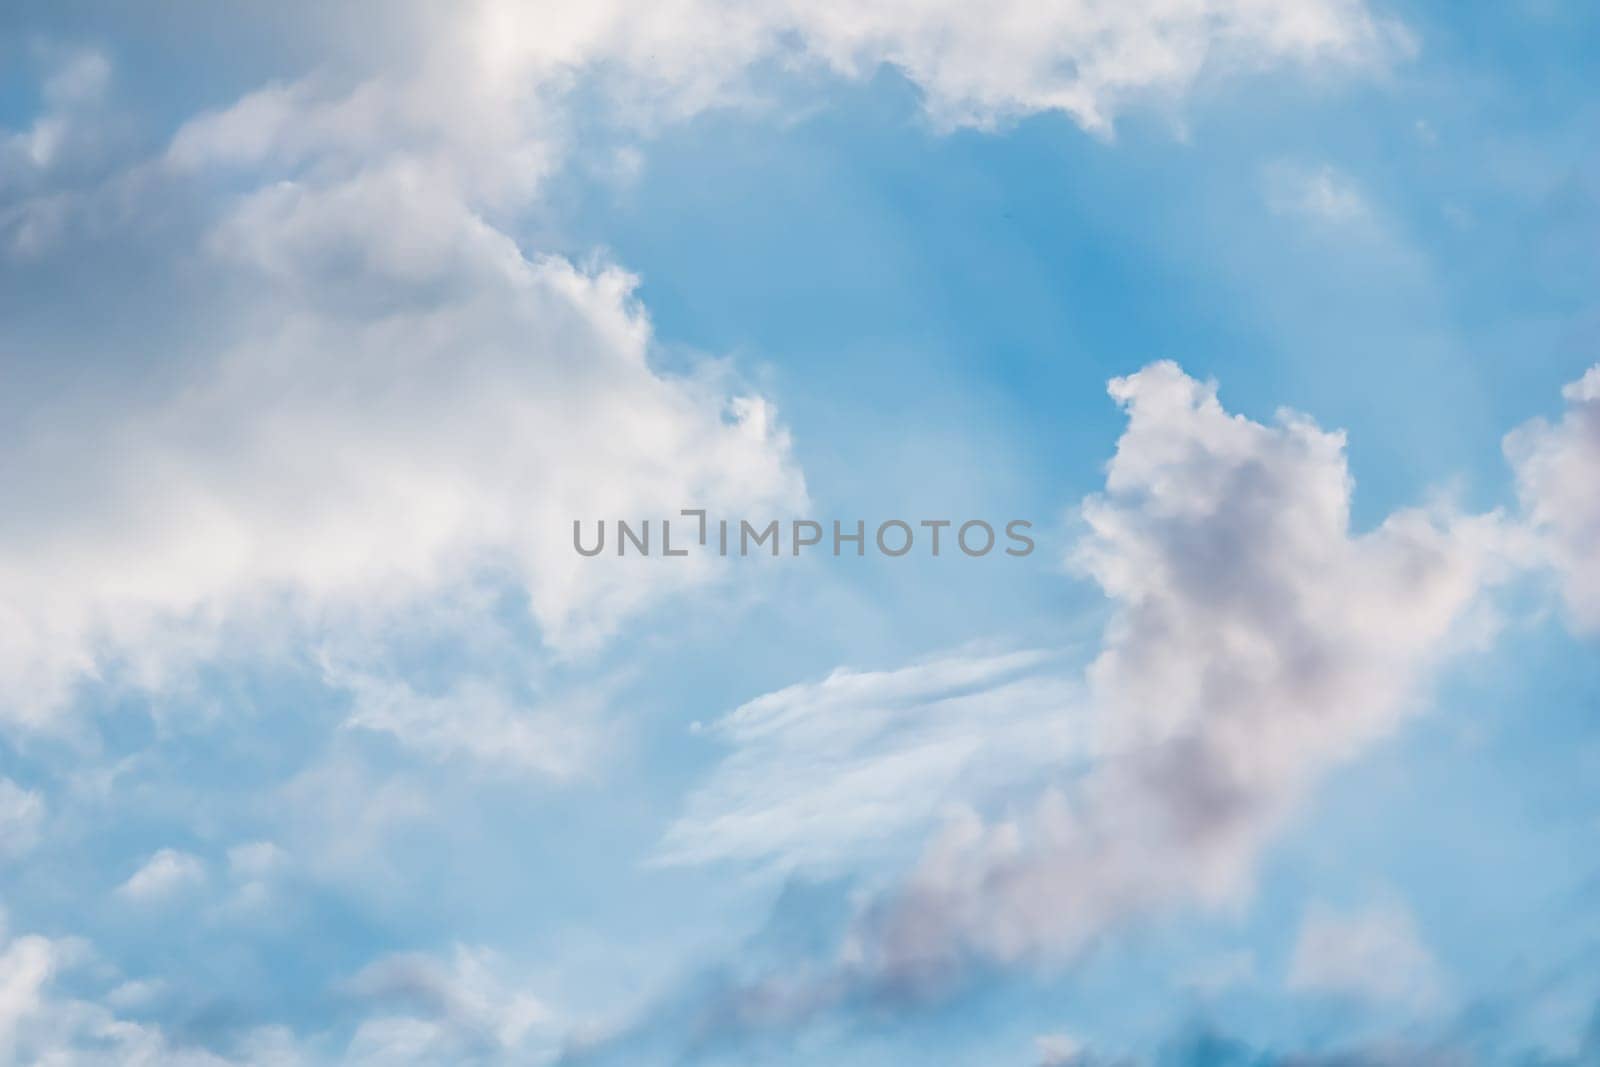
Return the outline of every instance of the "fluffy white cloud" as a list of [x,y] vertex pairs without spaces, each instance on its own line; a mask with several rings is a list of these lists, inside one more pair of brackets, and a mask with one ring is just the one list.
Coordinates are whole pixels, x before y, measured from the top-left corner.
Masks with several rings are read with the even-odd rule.
[[[1223,410],[1214,390],[1166,362],[1110,384],[1130,421],[1107,472],[1107,493],[1084,502],[1087,531],[1073,562],[1100,585],[1115,606],[1103,649],[1088,670],[1089,703],[1095,714],[1092,769],[1079,780],[1049,789],[1032,812],[991,823],[970,812],[950,821],[901,891],[871,907],[845,946],[847,972],[914,984],[940,981],[969,956],[1002,961],[1069,954],[1112,925],[1152,910],[1187,903],[1224,906],[1247,894],[1258,854],[1326,774],[1388,733],[1417,708],[1432,667],[1485,632],[1474,607],[1484,586],[1526,565],[1528,526],[1559,573],[1576,619],[1591,626],[1600,585],[1596,475],[1600,473],[1600,367],[1564,390],[1569,408],[1556,424],[1535,420],[1507,438],[1507,451],[1517,469],[1527,523],[1437,509],[1398,511],[1369,532],[1352,532],[1344,439],[1287,410],[1266,426]],[[836,741],[877,728],[857,703],[798,686],[754,702],[724,724],[744,744],[694,800],[702,809],[673,828],[676,842],[693,829],[706,856],[762,856],[792,843],[811,813],[832,834],[829,815],[863,799],[832,786],[915,761],[917,745],[891,734],[880,747]],[[1311,915],[1303,931],[1290,979],[1296,989],[1375,997],[1421,1009],[1437,1002],[1441,983],[1407,916],[1390,908],[1352,916]],[[801,783],[792,812],[764,796],[763,778]],[[962,697],[985,708],[1000,688],[980,676]],[[937,701],[903,712],[938,725]]]
[[1557,575],[1572,621],[1585,630],[1600,629],[1600,489],[1600,392],[1600,365],[1563,389],[1567,409],[1555,424],[1536,418],[1507,436],[1503,447],[1516,472],[1519,494],[1538,549]]
[[[455,31],[440,35],[423,75],[378,74],[347,95],[318,96],[316,80],[262,92],[180,130],[159,166],[135,162],[103,192],[68,201],[103,209],[113,231],[145,208],[198,197],[202,246],[166,248],[173,261],[197,260],[218,279],[217,304],[195,312],[225,324],[175,381],[110,410],[94,397],[35,407],[0,450],[0,486],[10,513],[0,530],[0,718],[47,726],[81,679],[111,677],[155,688],[181,678],[194,660],[245,646],[272,651],[336,642],[340,660],[372,661],[398,628],[489,587],[521,590],[546,650],[566,655],[593,647],[629,614],[708,575],[706,560],[658,563],[579,559],[569,544],[572,520],[672,514],[690,504],[752,514],[797,506],[805,492],[771,408],[711,366],[669,377],[650,365],[651,329],[626,272],[528,253],[487,210],[529,199],[547,110],[479,62],[462,62]],[[342,669],[335,674],[363,680],[355,723],[391,732],[417,747],[493,753],[534,772],[567,773],[582,754],[565,719],[531,719],[509,694],[469,679],[457,691],[495,738],[439,719],[400,683]],[[81,63],[56,75],[64,102],[92,97],[96,81]],[[216,190],[216,166],[250,163],[251,177]],[[162,342],[121,333],[100,342],[137,352]],[[497,46],[470,17],[459,29],[477,47]],[[39,193],[11,206],[18,213],[61,198]]]
[[556,1017],[541,999],[504,978],[502,962],[491,952],[458,946],[445,957],[410,952],[380,957],[338,988],[359,1011],[353,1033],[295,1031],[283,1026],[248,1027],[215,1036],[215,1045],[183,1043],[159,1025],[126,1017],[167,992],[160,981],[120,981],[97,997],[68,991],[68,980],[106,978],[106,968],[86,942],[27,934],[9,936],[0,923],[0,1062],[45,1064],[204,1067],[280,1067],[316,1063],[372,1063],[548,1062],[556,1053]]
[[[56,987],[57,978],[84,963],[88,948],[80,942],[28,934],[7,938],[0,929],[0,1062],[62,1065],[66,1067],[111,1063],[142,1067],[173,1064],[177,1067],[221,1067],[230,1061],[203,1050],[174,1046],[160,1028],[124,1019],[101,1004],[63,994]],[[293,1061],[247,1056],[242,1062],[285,1063]],[[250,1034],[246,1040],[259,1046],[259,1034]]]
[[197,857],[175,849],[163,848],[152,854],[142,866],[117,888],[117,895],[126,900],[139,903],[157,902],[177,896],[203,884],[206,879],[206,865]]
[[1402,510],[1368,533],[1349,530],[1350,481],[1341,437],[1287,411],[1270,427],[1224,411],[1213,390],[1164,362],[1110,385],[1130,420],[1108,470],[1107,492],[1083,505],[1089,533],[1075,554],[1075,562],[1102,587],[1116,608],[1088,678],[1097,719],[1094,768],[1069,787],[1052,788],[1028,815],[988,824],[973,813],[943,831],[904,887],[865,915],[847,950],[853,968],[909,985],[940,981],[969,956],[1004,961],[1072,953],[1113,923],[1185,901],[1216,907],[1242,898],[1260,851],[1325,773],[1393,729],[1416,704],[1417,692],[1498,563],[1499,520]]
[[890,845],[908,831],[925,827],[952,805],[973,802],[1034,778],[1082,748],[1066,710],[1078,697],[1073,681],[1048,672],[1053,658],[1038,652],[954,655],[887,672],[836,671],[821,682],[798,685],[758,698],[734,711],[711,729],[735,749],[689,800],[686,813],[667,832],[660,859],[671,864],[736,858],[764,862],[779,870],[836,871]]
[[42,1002],[42,991],[55,969],[55,953],[52,945],[45,937],[25,936],[11,940],[0,954],[0,1051],[6,1059],[15,1061],[19,1029],[27,1019],[38,1011]]
[[[963,719],[1007,709],[997,753],[1014,752],[1009,742],[1037,739],[1039,759],[1056,763],[1052,783],[1034,805],[988,821],[974,808],[949,819],[905,880],[860,910],[829,969],[785,994],[790,1016],[829,1010],[860,991],[932,994],[963,978],[969,965],[1061,960],[1121,924],[1174,907],[1231,907],[1248,895],[1259,855],[1327,773],[1385,736],[1420,706],[1431,667],[1484,633],[1474,608],[1485,585],[1510,571],[1512,533],[1500,517],[1404,509],[1365,533],[1350,529],[1351,491],[1342,437],[1286,410],[1269,426],[1225,411],[1212,384],[1195,381],[1169,362],[1110,383],[1129,418],[1100,495],[1087,499],[1074,564],[1103,588],[1113,607],[1100,652],[1088,667],[1086,693],[1077,695],[1025,658],[998,672],[984,661],[953,660],[903,672],[842,676],[754,701],[722,725],[740,744],[673,830],[671,843],[689,857],[831,856],[823,842],[848,831],[848,811],[865,812],[869,836],[885,810],[906,828],[906,812],[926,813],[962,775],[929,759],[922,739],[966,736],[939,708],[948,688],[959,694]],[[1430,985],[1398,922],[1387,916],[1364,926],[1366,949],[1416,964],[1402,980],[1420,990]],[[1308,988],[1333,975],[1334,964],[1310,962],[1330,926],[1313,924],[1302,977]],[[713,994],[734,1004],[769,998],[774,983],[761,979]],[[902,808],[865,786],[880,774],[905,785]],[[1001,755],[995,763],[1011,772],[1040,766]],[[1029,680],[1040,699],[1014,699]],[[927,735],[900,727],[923,721]]]
[[0,456],[0,482],[13,514],[0,530],[0,673],[9,717],[44,722],[76,679],[114,669],[151,686],[220,643],[230,625],[259,642],[264,619],[309,635],[378,631],[410,610],[429,610],[477,583],[510,583],[523,591],[546,646],[566,652],[592,646],[626,616],[664,593],[705,579],[705,561],[580,560],[570,547],[572,519],[673,514],[690,503],[754,513],[796,506],[805,492],[768,404],[734,390],[713,366],[688,377],[666,377],[650,365],[650,322],[630,297],[634,279],[617,269],[580,270],[562,259],[525,256],[511,237],[482,220],[458,190],[402,168],[330,183],[270,184],[240,198],[212,229],[202,256],[237,283],[232,338],[171,391],[111,415],[66,407]]
[[[627,298],[632,280],[614,271],[588,275],[559,260],[525,261],[503,237],[478,258],[482,273],[450,299],[367,318],[287,303],[274,323],[221,357],[216,368],[155,410],[139,411],[0,466],[9,499],[32,518],[0,533],[0,670],[10,694],[32,694],[12,714],[36,714],[58,699],[75,670],[91,670],[102,651],[130,656],[144,676],[158,678],[187,635],[220,619],[288,609],[303,621],[383,617],[488,574],[522,585],[549,644],[581,648],[660,591],[704,577],[696,561],[583,561],[569,545],[573,518],[672,514],[689,502],[717,501],[734,510],[788,507],[804,494],[781,434],[760,402],[734,403],[711,382],[663,378],[648,365],[649,324]],[[81,488],[66,501],[55,490],[65,479]],[[315,285],[314,269],[304,265],[294,284]]]
[[[271,154],[310,155],[339,142],[364,155],[384,126],[403,125],[416,139],[448,138],[480,189],[499,188],[513,169],[524,179],[546,173],[568,136],[555,104],[574,85],[599,86],[628,123],[647,126],[747,96],[743,76],[757,64],[810,65],[850,77],[868,77],[882,66],[894,67],[923,90],[931,116],[942,125],[983,125],[1039,111],[1062,111],[1090,130],[1105,130],[1131,100],[1178,97],[1204,75],[1287,65],[1374,70],[1409,52],[1410,37],[1398,23],[1373,14],[1362,0],[1141,0],[1113,5],[1082,0],[1008,0],[979,9],[950,0],[921,3],[686,0],[649,8],[623,2],[547,5],[536,11],[505,0],[480,0],[444,11],[416,5],[395,19],[406,63],[350,86],[326,76],[269,88],[192,128],[174,144],[174,159],[255,161]],[[507,143],[522,150],[507,158]]]
[[[157,686],[230,640],[270,645],[265,619],[304,638],[375,627],[480,580],[510,581],[525,592],[547,646],[566,652],[595,644],[631,613],[704,575],[697,566],[587,565],[564,547],[572,517],[669,512],[690,503],[750,512],[796,506],[804,491],[768,405],[711,376],[668,378],[649,365],[650,327],[625,272],[531,254],[515,240],[515,222],[571,147],[575,97],[607,100],[623,126],[639,129],[740,97],[753,64],[802,61],[858,77],[889,63],[919,84],[940,121],[977,124],[1053,108],[1100,129],[1129,97],[1180,92],[1209,68],[1384,62],[1403,35],[1353,0],[1012,4],[979,14],[960,4],[729,4],[699,0],[649,8],[613,3],[540,8],[488,0],[447,11],[420,6],[396,9],[371,49],[332,40],[316,74],[266,87],[183,125],[157,161],[131,161],[98,192],[30,187],[4,207],[14,242],[73,209],[93,215],[102,241],[155,204],[200,202],[201,248],[167,248],[175,263],[202,263],[227,299],[205,313],[230,325],[178,382],[114,413],[70,403],[32,411],[26,435],[0,452],[0,485],[14,518],[0,526],[0,715],[40,726],[81,679],[114,675]],[[88,52],[59,64],[47,96],[62,114],[98,101],[111,75],[103,57]],[[537,727],[488,711],[528,765],[559,763],[566,740],[528,736]],[[423,746],[438,741],[426,715],[390,711],[364,717]],[[107,348],[158,350],[163,338],[104,336]]]
[[1385,905],[1362,911],[1341,914],[1318,906],[1308,913],[1302,925],[1290,964],[1288,983],[1291,990],[1319,995],[1366,1000],[1387,1007],[1422,1011],[1440,1004],[1443,986],[1437,965],[1423,943],[1410,914],[1398,905]]

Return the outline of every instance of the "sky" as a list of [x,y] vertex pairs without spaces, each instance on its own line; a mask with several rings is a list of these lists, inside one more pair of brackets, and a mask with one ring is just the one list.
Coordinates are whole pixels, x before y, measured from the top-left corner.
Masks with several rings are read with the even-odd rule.
[[[1569,1],[1312,0],[572,2],[113,5],[25,0],[0,12],[0,1064],[1017,1065],[1021,1066],[1600,1065],[1600,93],[1600,11]],[[777,557],[695,545],[685,508],[780,531]],[[671,525],[687,556],[616,554],[618,521]],[[970,556],[953,539],[973,519],[1000,533],[994,551]],[[873,544],[890,519],[914,535],[903,557]],[[818,522],[822,546],[793,551],[795,522]],[[612,540],[592,559],[573,546],[605,522]],[[866,542],[831,552],[834,521]],[[1006,554],[1017,519],[1033,550]]]

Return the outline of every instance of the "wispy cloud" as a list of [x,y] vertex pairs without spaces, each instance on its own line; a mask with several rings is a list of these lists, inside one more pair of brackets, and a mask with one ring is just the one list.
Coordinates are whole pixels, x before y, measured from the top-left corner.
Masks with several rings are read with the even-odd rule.
[[990,799],[1064,763],[1082,744],[1078,686],[1049,655],[1038,652],[952,655],[887,672],[836,671],[822,681],[790,687],[745,704],[708,731],[734,750],[689,798],[686,811],[666,833],[658,859],[675,864],[730,859],[758,863],[776,871],[822,874],[848,870],[958,806]]
[[1312,223],[1332,227],[1363,227],[1375,224],[1374,211],[1354,179],[1327,164],[1311,167],[1281,163],[1267,169],[1266,184],[1269,206],[1275,213],[1302,218]]
[[1444,982],[1438,966],[1422,941],[1410,912],[1397,904],[1387,903],[1360,912],[1337,912],[1318,905],[1306,915],[1295,945],[1287,979],[1289,988],[1297,992],[1372,1001],[1385,1007],[1407,1010],[1430,1010],[1442,1005]]
[[150,856],[142,866],[117,888],[116,894],[125,900],[137,903],[155,903],[173,898],[203,885],[206,880],[206,869],[202,860],[192,854],[169,848],[163,848]]

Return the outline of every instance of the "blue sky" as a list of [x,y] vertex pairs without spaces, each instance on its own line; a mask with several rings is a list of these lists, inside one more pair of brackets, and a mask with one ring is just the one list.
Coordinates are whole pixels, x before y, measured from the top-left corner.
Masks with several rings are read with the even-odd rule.
[[[1575,2],[1456,5],[1349,0],[962,4],[524,5],[286,5],[271,15],[180,2],[138,17],[96,5],[24,5],[0,17],[0,1061],[97,1063],[1576,1064],[1600,1062],[1600,736],[1600,403],[1596,15]],[[572,520],[658,519],[691,505],[737,520],[1030,519],[1032,555],[734,559],[580,559],[569,542]]]

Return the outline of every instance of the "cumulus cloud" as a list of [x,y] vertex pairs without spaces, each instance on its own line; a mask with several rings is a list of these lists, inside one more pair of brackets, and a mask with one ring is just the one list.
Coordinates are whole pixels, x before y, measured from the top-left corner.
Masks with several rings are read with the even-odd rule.
[[1409,911],[1391,904],[1345,914],[1322,907],[1312,908],[1303,921],[1290,964],[1288,983],[1290,990],[1331,997],[1357,999],[1392,1008],[1424,1010],[1438,1006],[1443,995],[1443,981],[1436,963],[1421,939]]
[[[783,435],[760,404],[735,405],[710,382],[663,378],[648,364],[649,326],[628,296],[633,281],[618,272],[584,273],[559,260],[527,261],[499,238],[487,273],[453,299],[369,316],[279,303],[277,322],[221,356],[216,367],[165,404],[89,430],[90,436],[0,460],[0,479],[33,520],[0,533],[0,666],[17,715],[38,715],[60,700],[73,675],[121,653],[147,678],[159,679],[196,628],[287,609],[301,621],[379,619],[488,575],[521,585],[551,646],[581,648],[657,594],[705,577],[694,561],[597,561],[579,560],[568,542],[573,517],[672,514],[687,501],[717,500],[736,510],[789,506],[804,496]],[[53,489],[65,479],[85,490],[63,502]],[[304,264],[295,284],[312,284],[315,269]]]
[[[58,979],[83,963],[88,947],[77,941],[26,934],[7,938],[0,929],[0,1062],[13,1063],[163,1065],[182,1067],[219,1067],[230,1062],[277,1062],[246,1057],[241,1061],[232,1061],[204,1050],[176,1046],[159,1027],[124,1019],[104,1005],[62,993],[56,986]],[[260,1034],[250,1034],[246,1041],[259,1044]]]
[[1077,693],[1073,680],[1047,670],[1053,657],[1036,652],[994,654],[958,654],[887,672],[836,671],[820,682],[797,685],[753,700],[714,725],[711,732],[734,750],[690,797],[685,814],[668,830],[659,855],[664,863],[687,863],[729,858],[763,863],[783,872],[836,873],[934,820],[943,810],[1016,786],[1065,760],[1075,747],[1071,720],[1063,713]]
[[[0,718],[45,727],[83,679],[111,679],[162,688],[232,642],[253,645],[383,642],[412,619],[478,585],[509,586],[523,593],[545,650],[564,655],[592,648],[634,611],[707,577],[705,560],[667,566],[579,560],[567,544],[572,519],[671,514],[689,503],[737,512],[788,509],[805,497],[773,410],[710,365],[673,377],[651,366],[652,330],[625,271],[529,253],[485,211],[532,195],[544,111],[501,78],[462,87],[495,66],[432,47],[427,82],[384,74],[350,94],[317,95],[316,80],[266,90],[179,130],[159,167],[128,163],[142,177],[113,190],[112,229],[137,207],[199,197],[199,246],[162,249],[175,262],[198,257],[220,282],[206,321],[226,320],[176,382],[109,412],[93,398],[36,406],[0,455],[0,487],[12,507],[0,530]],[[466,680],[459,702],[510,747],[440,721],[394,683],[366,677],[354,723],[467,755],[492,751],[534,773],[568,773],[580,755],[564,719],[533,718],[506,693]],[[102,60],[63,66],[46,95],[67,105],[91,97],[108,76]],[[473,48],[499,47],[482,20],[462,20]],[[136,352],[162,343],[121,332],[99,343]],[[250,178],[212,186],[220,167],[249,163]]]
[[[182,125],[156,160],[131,160],[99,199],[36,188],[8,207],[9,219],[93,208],[102,241],[147,215],[191,214],[198,225],[161,254],[215,276],[203,337],[216,338],[175,383],[115,412],[68,402],[36,408],[0,460],[0,485],[13,514],[0,528],[0,714],[36,726],[49,723],[80,680],[113,677],[159,687],[233,638],[262,644],[264,618],[303,637],[382,624],[486,576],[524,592],[547,647],[562,653],[593,646],[644,605],[706,576],[697,566],[580,565],[562,541],[572,517],[668,512],[691,503],[733,512],[797,507],[805,490],[769,404],[708,373],[671,378],[650,365],[651,328],[625,271],[540,255],[519,245],[514,224],[572,148],[576,98],[608,100],[621,125],[637,132],[741,96],[747,71],[775,59],[860,77],[887,63],[918,83],[940,122],[984,124],[1031,111],[1060,110],[1098,130],[1132,97],[1180,93],[1205,71],[1277,64],[1363,66],[1387,62],[1404,35],[1356,0],[1229,1],[1206,5],[1017,4],[979,17],[960,4],[725,4],[704,0],[660,9],[594,3],[539,10],[487,0],[445,12],[420,6],[395,10],[370,51],[332,41],[316,73],[263,87]],[[59,63],[44,94],[58,110],[99,100],[113,72],[97,52]],[[482,701],[521,753],[567,746]],[[430,745],[428,717],[391,710],[364,720]],[[120,331],[97,340],[109,350],[155,351],[166,343]],[[542,754],[522,757],[530,765],[565,761]]]
[[[992,819],[972,808],[947,821],[902,884],[863,907],[812,1000],[830,1006],[860,988],[932,995],[963,979],[969,965],[1063,960],[1117,926],[1163,910],[1235,906],[1250,892],[1257,858],[1325,775],[1389,733],[1419,706],[1432,667],[1482,630],[1469,624],[1480,591],[1502,571],[1505,534],[1500,516],[1464,516],[1447,509],[1398,511],[1369,531],[1352,530],[1344,437],[1288,410],[1266,425],[1224,410],[1213,385],[1193,380],[1173,363],[1157,363],[1109,385],[1129,419],[1107,471],[1106,491],[1082,504],[1085,532],[1071,562],[1101,587],[1113,606],[1101,649],[1087,670],[1085,701],[1091,715],[1077,768],[1062,767],[1037,801]],[[799,736],[851,730],[847,715],[805,721],[813,702],[788,694],[747,714],[753,725],[790,729],[784,710],[800,713]],[[734,840],[785,836],[785,819],[747,828]],[[979,707],[998,685],[979,677],[973,689]],[[1060,699],[1054,714],[1068,716],[1073,705]]]
[[[111,413],[69,399],[35,415],[0,457],[0,484],[12,508],[0,531],[0,665],[8,718],[44,724],[80,679],[114,673],[153,686],[218,647],[230,627],[256,637],[267,620],[307,637],[375,630],[482,582],[522,589],[546,648],[565,654],[594,646],[625,617],[669,591],[705,580],[706,561],[583,561],[570,548],[572,519],[669,514],[690,503],[738,511],[782,510],[804,500],[804,487],[770,405],[739,390],[714,366],[671,377],[651,366],[652,330],[625,271],[525,253],[509,235],[483,219],[466,191],[417,160],[375,146],[370,173],[285,183],[274,179],[223,202],[199,249],[169,249],[173,256],[198,255],[226,281],[224,339],[189,366],[181,383]],[[139,338],[104,337],[105,344],[139,346]],[[453,158],[439,145],[428,160]]]
[[1600,492],[1595,489],[1600,483],[1600,365],[1563,389],[1566,409],[1555,423],[1536,418],[1507,436],[1503,447],[1515,470],[1519,495],[1539,552],[1555,572],[1572,620],[1582,630],[1600,629]]
[[39,1010],[42,1000],[42,990],[55,969],[55,953],[52,945],[47,939],[35,936],[25,936],[9,941],[0,957],[0,1009],[0,1051],[7,1053],[6,1058],[14,1060],[18,1043],[18,1030],[23,1022]]
[[206,879],[205,864],[197,857],[175,849],[163,848],[156,852],[116,890],[119,897],[137,903],[148,903],[171,899],[203,884]]
[[[548,1062],[555,1054],[556,1015],[543,999],[508,977],[504,963],[493,951],[458,945],[444,955],[398,953],[380,956],[331,990],[353,1014],[351,1029],[257,1025],[221,1028],[199,1043],[140,1017],[155,1003],[179,993],[156,979],[124,979],[83,940],[8,933],[0,914],[0,1063],[169,1065],[215,1067],[249,1064],[258,1067],[319,1063],[432,1064]],[[260,874],[262,865],[279,866],[269,847],[259,842],[232,851],[236,874]],[[152,858],[171,870],[170,853]]]
[[990,824],[972,815],[945,830],[902,891],[871,914],[855,948],[871,968],[912,983],[930,979],[969,955],[1002,961],[1073,953],[1111,924],[1149,910],[1186,903],[1221,907],[1247,892],[1258,853],[1324,774],[1390,731],[1416,706],[1418,691],[1496,564],[1499,521],[1406,510],[1364,534],[1350,530],[1350,480],[1341,436],[1287,410],[1266,426],[1223,410],[1213,385],[1194,381],[1173,364],[1160,362],[1110,384],[1129,421],[1107,473],[1107,491],[1082,507],[1088,532],[1073,561],[1104,590],[1114,607],[1103,647],[1088,671],[1102,759],[1073,789],[1050,789],[1029,815]]

